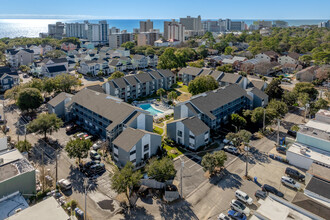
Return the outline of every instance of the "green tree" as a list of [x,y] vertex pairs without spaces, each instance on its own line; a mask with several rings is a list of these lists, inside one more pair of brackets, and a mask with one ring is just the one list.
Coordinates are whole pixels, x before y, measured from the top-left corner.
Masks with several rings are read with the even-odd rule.
[[174,163],[173,160],[168,157],[163,157],[162,159],[158,160],[155,158],[153,158],[151,159],[146,167],[146,170],[149,177],[156,180],[160,182],[164,182],[168,180],[172,179],[175,177],[176,171],[174,167]]
[[26,73],[30,71],[31,70],[30,67],[29,67],[25,65],[21,65],[19,68],[21,71]]
[[298,94],[296,92],[292,91],[284,91],[284,95],[283,93],[282,99],[288,106],[292,106],[296,103],[297,103],[298,98]]
[[27,126],[27,130],[34,133],[43,134],[45,139],[48,138],[46,137],[47,133],[52,134],[50,133],[58,131],[63,124],[63,121],[54,114],[42,113],[37,116],[37,118],[30,122]]
[[55,91],[56,86],[56,82],[55,82],[54,78],[45,78],[43,81],[43,91],[49,94],[50,94]]
[[234,73],[233,65],[231,64],[225,64],[216,68],[218,69],[216,70],[228,73]]
[[284,92],[280,85],[281,84],[281,80],[279,79],[273,79],[270,83],[265,90],[265,92],[269,97],[271,99],[281,99]]
[[217,81],[211,76],[201,76],[197,77],[189,83],[188,87],[188,91],[193,95],[198,95],[196,94],[202,93],[208,91],[217,89],[219,85]]
[[256,107],[252,112],[251,117],[251,121],[254,123],[262,124],[263,122],[264,112],[265,114],[265,124],[270,124],[271,121],[276,117],[276,113],[274,109],[267,108],[265,109],[261,107]]
[[208,171],[212,176],[218,168],[222,168],[224,164],[224,163],[227,159],[227,156],[224,151],[216,151],[213,153],[207,153],[203,156],[201,164],[204,170],[204,171]]
[[39,90],[34,88],[26,88],[19,92],[17,102],[16,101],[17,106],[23,111],[30,110],[38,109],[36,108],[40,107],[43,102],[43,98]]
[[215,43],[213,47],[215,47],[213,48],[219,51],[219,53],[223,53],[224,52],[226,47],[228,47],[228,43],[226,41],[222,41],[219,43]]
[[204,45],[203,45],[199,47],[198,47],[196,51],[200,58],[204,59],[205,58],[208,56],[208,51]]
[[52,50],[54,51],[50,51],[45,54],[46,57],[53,58],[58,58],[62,56],[65,56],[66,55],[65,52],[64,52],[60,50]]
[[171,100],[172,101],[177,99],[178,95],[175,91],[170,91],[172,92],[169,92],[167,96],[169,100]]
[[160,69],[172,69],[180,67],[183,67],[185,64],[182,63],[182,60],[178,59],[178,58],[175,53],[176,51],[176,49],[171,47],[167,48],[166,48],[163,54],[159,57],[158,64],[157,68]]
[[21,152],[26,152],[30,151],[30,150],[32,147],[31,143],[30,143],[26,140],[22,141],[20,141],[16,144],[16,148]]
[[316,90],[314,85],[311,83],[305,82],[301,82],[296,84],[293,90],[294,91],[298,94],[304,93],[308,94],[310,99],[313,100],[315,100],[316,99],[318,95],[318,91]]
[[300,93],[297,98],[298,102],[299,102],[300,106],[304,106],[308,103],[310,102],[310,98],[308,94],[306,93]]
[[288,112],[288,108],[286,104],[282,101],[276,100],[274,99],[270,101],[267,107],[267,109],[272,109],[275,114],[275,117],[282,117]]
[[232,47],[228,46],[225,48],[224,54],[227,55],[231,55],[234,51]]
[[143,175],[142,175],[140,171],[133,171],[134,166],[131,162],[127,162],[124,168],[120,170],[118,169],[115,170],[114,174],[111,175],[111,188],[117,192],[118,193],[124,193],[126,196],[128,200],[130,205],[130,192],[133,188],[134,187],[138,186]]
[[247,123],[246,119],[238,114],[234,113],[235,114],[231,114],[231,118],[230,119],[231,123],[237,127],[238,129],[239,131],[241,127],[245,127],[246,123]]
[[240,130],[239,132],[235,133],[231,132],[226,135],[226,139],[232,142],[233,142],[234,146],[238,146],[242,143],[246,144],[247,143],[249,142],[252,136],[252,135],[249,131],[245,130]]
[[61,42],[59,43],[71,43],[76,45],[80,45],[80,43],[81,43],[79,39],[75,37],[65,37],[59,41]]
[[93,144],[90,139],[84,140],[86,139],[82,139],[79,138],[75,139],[71,139],[67,144],[65,148],[65,150],[70,158],[77,158],[80,164],[81,159],[83,158],[87,158],[89,149]]
[[162,96],[167,92],[162,88],[161,88],[157,90],[156,93],[159,97],[160,95],[160,99],[162,99]]
[[313,58],[311,57],[313,56],[308,55],[304,55],[300,57],[299,56],[299,60],[304,63],[308,65],[309,65]]
[[123,47],[128,50],[130,50],[134,48],[135,47],[135,43],[130,41],[128,41],[124,43],[120,46]]
[[124,77],[124,73],[119,71],[115,71],[115,72],[111,74],[111,75],[108,79],[109,81],[113,79]]
[[74,87],[75,87],[81,84],[80,80],[75,77],[75,76],[67,74],[60,74],[55,77],[54,80],[56,91],[61,92],[65,92],[70,93],[73,86]]
[[200,60],[198,60],[193,62],[189,62],[188,65],[193,67],[200,68],[204,67],[204,60],[202,59]]
[[44,85],[43,80],[35,78],[30,81],[31,82],[26,83],[26,86],[29,88],[33,88],[37,89],[41,92],[43,91]]
[[155,49],[151,48],[153,47],[149,47],[145,50],[145,54],[146,56],[150,55],[154,55],[156,53]]

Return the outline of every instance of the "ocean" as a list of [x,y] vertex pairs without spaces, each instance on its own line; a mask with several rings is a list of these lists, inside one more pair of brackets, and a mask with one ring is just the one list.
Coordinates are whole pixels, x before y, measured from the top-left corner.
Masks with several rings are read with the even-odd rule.
[[[39,37],[39,33],[46,32],[48,31],[48,24],[53,24],[58,21],[64,22],[83,22],[83,20],[54,19],[0,19],[0,38],[9,37],[9,38],[22,37]],[[122,30],[126,30],[131,33],[134,28],[139,28],[139,21],[141,20],[136,19],[134,20],[130,19],[124,20],[126,19],[109,19],[107,21],[110,27],[116,27]],[[316,25],[325,20],[284,20],[288,22],[289,26],[312,25]],[[156,19],[151,19],[154,23],[154,29],[160,29],[161,32],[163,32],[163,25],[166,20]],[[248,25],[252,24],[254,20],[242,20]],[[88,20],[92,23],[97,23],[99,20]],[[231,19],[234,21],[239,21],[236,19]]]

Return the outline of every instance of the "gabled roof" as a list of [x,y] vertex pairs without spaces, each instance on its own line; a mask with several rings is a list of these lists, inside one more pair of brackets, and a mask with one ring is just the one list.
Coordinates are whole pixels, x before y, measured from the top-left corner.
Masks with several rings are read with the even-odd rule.
[[0,74],[12,72],[10,68],[5,66],[4,67],[0,67]]
[[126,87],[128,84],[124,79],[123,77],[119,78],[118,78],[111,80],[117,87],[123,89],[121,88],[126,88]]
[[102,86],[98,85],[94,85],[90,86],[87,86],[86,88],[96,92],[103,93],[105,93],[104,88],[103,90]]
[[298,53],[293,52],[289,52],[287,55],[287,56],[292,58],[293,59],[298,60],[300,56]]
[[109,62],[109,66],[116,66],[119,62],[119,60],[115,60],[113,59]]
[[190,67],[185,67],[187,68],[182,68],[179,72],[178,74],[186,74],[190,75],[197,76],[201,73],[203,69],[202,68]]
[[137,85],[138,83],[138,82],[134,75],[127,75],[129,76],[125,76],[124,79],[131,85]]
[[203,70],[200,74],[200,76],[204,76],[208,75],[213,71],[209,69],[203,69]]
[[248,89],[249,92],[250,90],[253,94],[262,99],[267,99],[268,97],[268,95],[259,89],[255,87]]
[[251,100],[251,97],[247,95],[246,91],[237,85],[235,84],[230,84],[229,86],[212,91],[211,91],[197,95],[191,98],[190,102],[206,115],[212,119],[215,119],[215,117],[212,113],[212,111],[239,98],[244,96]]
[[128,152],[132,149],[132,147],[136,145],[138,141],[142,139],[142,138],[146,133],[142,130],[138,129],[134,129],[129,127],[124,130],[123,131],[112,143],[118,147]]
[[279,54],[273,51],[267,51],[262,53],[270,57],[274,57],[279,56]]
[[195,117],[186,118],[181,120],[181,121],[193,134],[197,136],[206,132],[210,130],[210,128],[201,120],[198,117],[194,116]]
[[330,183],[324,180],[320,179],[316,177],[312,177],[312,178],[308,184],[307,185],[305,189],[306,190],[307,190],[323,197],[330,199]]
[[224,73],[220,79],[219,80],[219,81],[233,84],[236,83],[237,83],[241,80],[242,76],[238,74],[228,73]]
[[151,82],[153,79],[151,77],[148,73],[142,72],[144,73],[136,74],[135,77],[142,83]]
[[158,69],[157,71],[162,75],[165,77],[171,77],[175,76],[173,72],[167,69]]
[[49,73],[53,73],[67,71],[66,67],[63,65],[58,65],[60,66],[55,66],[47,67],[47,69]]
[[133,55],[132,59],[137,60],[139,60],[145,58],[145,56],[143,55],[142,55],[137,54]]
[[212,73],[210,74],[214,79],[218,80],[220,78],[218,77],[222,77],[220,76],[224,73],[220,71],[212,71]]
[[56,96],[47,103],[53,107],[55,107],[67,98],[71,98],[73,95],[68,93],[62,92]]
[[242,62],[246,60],[248,58],[244,57],[234,56],[232,59],[232,60],[237,61],[238,61]]
[[250,80],[250,81],[254,87],[255,87],[261,90],[265,84],[265,82],[264,81],[256,80]]
[[150,75],[156,79],[162,79],[163,78],[160,74],[160,73],[156,71],[152,71],[147,73],[151,74]]

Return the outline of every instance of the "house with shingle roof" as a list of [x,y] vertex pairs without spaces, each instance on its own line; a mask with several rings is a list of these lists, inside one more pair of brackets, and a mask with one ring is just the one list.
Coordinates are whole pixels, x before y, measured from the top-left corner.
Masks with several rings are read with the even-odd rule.
[[5,51],[6,59],[6,60],[10,66],[14,67],[18,67],[22,65],[29,65],[33,63],[34,59],[34,51],[29,49],[9,49]]
[[73,96],[72,94],[62,92],[56,96],[47,103],[48,113],[52,114],[53,113],[57,115],[58,117],[63,118],[65,117],[65,104],[69,102]]
[[182,68],[178,73],[178,77],[180,81],[181,81],[186,85],[188,85],[190,81],[194,79],[198,76],[199,76],[202,71],[203,71],[202,68],[190,67],[184,67],[186,68]]
[[204,146],[209,143],[210,139],[210,128],[201,120],[198,117],[194,116],[192,117],[184,118],[175,120],[169,123],[167,123],[167,137],[172,140],[179,144],[181,144],[185,146],[191,150],[197,150],[202,146]]
[[255,87],[251,87],[253,88],[249,88],[246,90],[248,95],[252,98],[253,106],[253,108],[262,107],[266,107],[268,104],[268,95],[266,93]]
[[135,69],[143,69],[147,67],[148,67],[148,60],[144,55],[140,55],[136,54],[134,56],[133,54],[132,61],[133,65]]
[[45,59],[44,59],[40,62],[35,62],[33,66],[32,71],[33,73],[37,73],[39,76],[52,77],[63,73],[67,73],[69,69],[69,63],[67,59],[68,58],[55,58],[49,59],[51,58],[47,58]]
[[258,59],[262,60],[262,62],[277,62],[279,57],[279,54],[273,51],[265,51],[267,52],[263,52],[256,55],[255,58]]
[[[67,100],[67,94],[61,93],[53,99],[49,101],[50,111],[53,112],[53,106],[58,106],[64,104],[65,120],[70,121],[72,120],[93,135],[98,135],[102,138],[107,139],[111,150],[113,159],[119,167],[123,167],[129,160],[135,165],[139,165],[151,157],[156,154],[161,145],[161,136],[153,133],[153,116],[144,110],[126,103],[122,100],[112,96],[85,88],[74,95]],[[55,109],[56,115],[58,113]]]
[[290,52],[286,54],[281,56],[278,58],[278,62],[282,65],[289,64],[297,64],[299,63],[299,59],[300,55],[298,53],[292,52]]
[[16,71],[12,71],[9,67],[0,67],[0,91],[3,92],[17,85],[19,85],[20,81],[20,79],[18,74]]

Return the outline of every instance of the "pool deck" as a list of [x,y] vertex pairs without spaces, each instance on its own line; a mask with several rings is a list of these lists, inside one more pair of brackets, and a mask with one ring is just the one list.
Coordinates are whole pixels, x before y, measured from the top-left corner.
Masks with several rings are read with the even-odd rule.
[[167,115],[174,113],[174,110],[173,109],[169,109],[165,110],[156,105],[152,103],[143,103],[139,104],[136,106],[140,107],[140,105],[149,104],[151,105],[151,107],[157,110],[163,112],[156,115],[154,115],[154,117],[161,118],[161,117],[165,117]]

